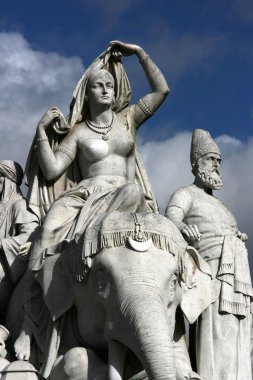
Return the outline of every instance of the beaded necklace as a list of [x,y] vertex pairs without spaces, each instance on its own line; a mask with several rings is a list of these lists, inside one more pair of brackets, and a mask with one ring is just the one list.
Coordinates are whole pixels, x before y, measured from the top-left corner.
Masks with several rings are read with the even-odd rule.
[[90,130],[91,130],[96,133],[101,134],[102,134],[102,138],[103,140],[107,140],[109,139],[107,135],[111,130],[113,126],[114,116],[114,112],[112,115],[112,119],[109,125],[104,126],[100,126],[96,124],[91,122],[91,121],[87,119],[85,120],[86,124]]

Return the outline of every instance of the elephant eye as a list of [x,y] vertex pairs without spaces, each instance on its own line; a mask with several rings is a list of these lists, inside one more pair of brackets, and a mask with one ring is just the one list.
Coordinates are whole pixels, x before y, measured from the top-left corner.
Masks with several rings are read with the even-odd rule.
[[105,275],[103,271],[102,270],[98,270],[97,272],[96,270],[95,276],[96,288],[98,292],[100,292],[104,290],[106,284]]
[[175,291],[177,284],[177,279],[178,281],[177,276],[178,275],[174,274],[171,279],[169,289],[170,287],[170,291],[171,293]]

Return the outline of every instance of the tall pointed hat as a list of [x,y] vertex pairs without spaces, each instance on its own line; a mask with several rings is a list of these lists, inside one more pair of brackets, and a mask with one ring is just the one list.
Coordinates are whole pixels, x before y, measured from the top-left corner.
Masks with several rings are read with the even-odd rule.
[[193,132],[192,136],[191,149],[190,158],[192,167],[194,167],[198,160],[200,158],[209,153],[215,153],[221,155],[220,151],[217,145],[210,135],[209,132],[201,129],[195,129]]

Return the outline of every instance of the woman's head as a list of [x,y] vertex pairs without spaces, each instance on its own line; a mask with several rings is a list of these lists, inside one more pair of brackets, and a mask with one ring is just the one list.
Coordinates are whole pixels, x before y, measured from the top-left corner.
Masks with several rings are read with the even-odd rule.
[[78,82],[73,92],[73,98],[70,107],[70,114],[68,120],[69,127],[72,128],[75,124],[80,122],[86,118],[89,112],[90,104],[88,104],[89,100],[88,92],[87,88],[89,88],[95,77],[99,74],[104,72],[113,81],[114,93],[115,93],[111,107],[116,114],[128,106],[131,99],[131,88],[126,73],[122,64],[120,61],[114,59],[111,54],[112,51],[106,50],[88,67]]
[[10,180],[14,182],[19,186],[21,185],[23,177],[23,171],[21,167],[17,162],[9,160],[1,160],[0,163],[0,176],[6,177],[10,179]]
[[101,105],[112,106],[115,100],[115,92],[114,88],[115,84],[113,76],[105,69],[98,70],[92,71],[87,80],[87,84],[86,88],[85,99],[91,107],[95,107]]
[[23,175],[23,171],[20,165],[17,163],[13,161],[6,160],[2,160],[1,162],[0,160],[0,196],[2,200],[9,197],[10,193],[12,193],[14,190],[17,191],[22,182]]

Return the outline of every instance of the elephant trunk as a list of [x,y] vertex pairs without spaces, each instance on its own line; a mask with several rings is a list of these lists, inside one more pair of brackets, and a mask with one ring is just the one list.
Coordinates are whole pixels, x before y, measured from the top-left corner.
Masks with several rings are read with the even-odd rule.
[[155,380],[176,380],[176,373],[172,339],[171,339],[167,317],[166,309],[160,296],[156,291],[140,291],[139,287],[138,293],[134,291],[132,295],[124,296],[121,308],[121,315],[120,320],[122,325],[119,330],[122,336],[116,336],[112,339],[117,339],[130,348],[140,360],[150,379]]

